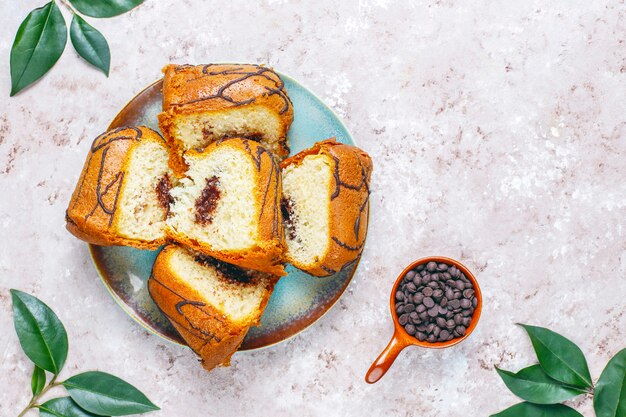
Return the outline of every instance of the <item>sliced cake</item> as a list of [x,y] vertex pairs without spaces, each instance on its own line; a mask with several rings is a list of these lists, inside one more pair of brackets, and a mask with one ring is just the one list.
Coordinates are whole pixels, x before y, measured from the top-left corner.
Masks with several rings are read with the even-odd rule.
[[208,371],[219,365],[229,365],[230,357],[238,349],[250,327],[259,324],[261,316],[273,290],[276,278],[268,275],[239,268],[176,245],[168,245],[157,255],[152,274],[148,282],[148,289],[154,301],[189,345],[201,358],[203,365]]
[[298,268],[314,276],[326,276],[334,274],[351,266],[359,259],[366,237],[369,206],[369,183],[372,167],[372,163],[368,154],[356,147],[339,143],[332,139],[319,142],[313,147],[281,162],[283,195],[281,205],[287,247],[286,260]]
[[281,190],[281,184],[278,166],[269,152],[257,142],[245,139],[234,138],[214,142],[201,152],[190,150],[184,156],[188,169],[178,185],[170,191],[172,202],[168,222],[167,233],[172,239],[198,251],[235,265],[277,275],[284,275],[283,256],[285,249],[283,232],[279,209]]
[[172,165],[179,174],[186,170],[182,153],[191,149],[203,149],[209,144],[217,140],[230,137],[245,137],[260,142],[280,161],[289,154],[287,139],[287,132],[293,119],[293,107],[280,77],[270,68],[254,65],[214,64],[193,66],[170,64],[164,68],[163,93],[163,112],[158,116],[160,128],[173,149]]
[[169,209],[169,192],[173,178],[168,167],[168,153],[164,139],[157,132],[145,127],[116,128],[97,137],[91,147],[84,167],[66,213],[67,229],[76,236],[90,243],[101,245],[125,245],[148,249],[155,249],[165,243],[165,222]]

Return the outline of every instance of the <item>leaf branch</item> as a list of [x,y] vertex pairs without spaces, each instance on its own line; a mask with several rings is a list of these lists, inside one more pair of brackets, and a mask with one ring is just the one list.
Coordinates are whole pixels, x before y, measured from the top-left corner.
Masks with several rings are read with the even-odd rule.
[[74,15],[78,14],[78,13],[71,5],[67,0],[59,0],[63,5],[71,11]]
[[31,409],[39,407],[37,403],[42,396],[51,389],[57,386],[61,386],[63,382],[56,382],[57,376],[55,374],[48,384],[44,387],[40,393],[33,396],[28,404],[20,413],[17,417],[22,417]]

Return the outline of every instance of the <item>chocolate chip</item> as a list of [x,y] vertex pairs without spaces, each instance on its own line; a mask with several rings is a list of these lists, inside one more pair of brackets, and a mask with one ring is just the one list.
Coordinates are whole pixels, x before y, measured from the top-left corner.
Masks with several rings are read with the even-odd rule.
[[420,341],[441,342],[466,335],[472,320],[472,315],[478,304],[473,285],[457,267],[443,263],[433,263],[419,265],[404,276],[394,296],[396,304],[395,309],[399,324],[411,335]]

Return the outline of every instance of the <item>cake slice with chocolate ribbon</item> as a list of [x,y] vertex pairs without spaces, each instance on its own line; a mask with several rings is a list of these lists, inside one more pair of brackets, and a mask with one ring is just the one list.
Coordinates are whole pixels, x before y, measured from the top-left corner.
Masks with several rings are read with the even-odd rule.
[[270,68],[257,65],[236,64],[178,65],[170,64],[164,68],[163,95],[163,111],[158,116],[160,128],[173,149],[172,156],[172,165],[179,175],[187,169],[183,153],[192,149],[203,149],[212,142],[228,137],[242,137],[260,142],[279,162],[289,154],[287,132],[293,120],[293,107],[280,77]]
[[369,183],[373,164],[368,154],[357,147],[342,144],[333,139],[328,139],[281,162],[283,192],[281,206],[287,245],[286,259],[296,267],[314,276],[328,276],[344,270],[357,262],[364,246],[367,228],[369,207]]
[[270,297],[277,278],[270,275],[243,269],[176,245],[168,245],[157,256],[148,285],[149,292],[153,300],[194,352],[200,356],[204,368],[210,370],[219,365],[229,365],[230,358],[242,343],[250,327],[259,324],[261,316]]
[[84,167],[66,212],[67,229],[76,236],[90,243],[100,245],[125,245],[145,249],[156,249],[166,242],[165,221],[169,211],[169,190],[173,184],[174,178],[168,167],[168,151],[164,139],[156,132],[146,127],[129,127],[111,130],[97,137],[90,148]]
[[170,238],[190,248],[232,264],[277,275],[285,275],[283,260],[285,248],[283,229],[279,208],[281,192],[281,180],[278,166],[271,154],[257,142],[247,139],[233,138],[218,141],[210,145],[203,151],[188,150],[184,156],[188,169],[185,175],[170,192],[172,201],[166,232]]

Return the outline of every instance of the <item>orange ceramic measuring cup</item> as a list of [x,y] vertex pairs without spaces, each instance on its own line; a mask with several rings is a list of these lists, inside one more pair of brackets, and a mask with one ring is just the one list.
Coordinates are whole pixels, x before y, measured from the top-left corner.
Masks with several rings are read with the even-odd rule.
[[[412,263],[405,268],[399,276],[393,286],[390,297],[390,307],[394,325],[394,333],[390,341],[386,347],[370,367],[365,378],[366,382],[371,384],[376,382],[381,379],[391,366],[401,351],[409,345],[413,345],[421,347],[437,349],[445,348],[453,346],[463,341],[473,332],[480,318],[482,307],[482,297],[480,289],[475,277],[464,265],[457,261],[446,257],[435,256],[420,259]],[[419,265],[428,263],[429,262],[443,263],[454,266],[462,272],[468,279],[472,283],[477,301],[477,305],[472,316],[472,320],[467,328],[465,335],[445,342],[434,342],[420,341],[415,337],[408,334],[400,323],[395,311],[395,295],[402,278],[410,271]]]

